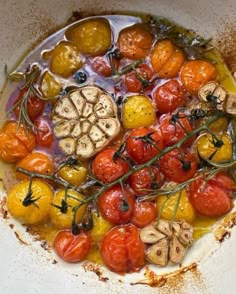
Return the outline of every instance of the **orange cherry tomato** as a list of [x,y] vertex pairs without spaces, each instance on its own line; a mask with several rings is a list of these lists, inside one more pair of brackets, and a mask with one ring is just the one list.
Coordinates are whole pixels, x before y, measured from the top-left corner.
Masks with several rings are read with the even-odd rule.
[[42,116],[38,118],[37,118],[34,123],[37,128],[36,138],[37,144],[38,145],[42,147],[46,147],[49,148],[52,144],[54,141],[54,137],[52,129],[47,118]]
[[[52,174],[54,171],[54,165],[50,158],[46,155],[42,153],[36,152],[34,153],[30,153],[28,154],[22,159],[17,163],[16,168],[21,168],[25,169],[29,171],[36,172],[42,174]],[[17,172],[17,177],[22,180],[28,179],[28,176],[21,173]]]
[[181,107],[185,105],[185,91],[184,89],[177,80],[170,80],[162,85],[156,89],[155,90],[153,94],[153,97],[156,103],[158,111],[161,113],[166,113],[171,112],[175,110],[179,107]]
[[120,274],[125,273],[136,272],[140,270],[144,266],[145,262],[145,251],[143,242],[140,240],[139,233],[137,228],[131,224],[126,225],[118,226],[107,233],[103,239],[101,247],[101,252],[102,258],[105,263],[110,270]]
[[123,188],[119,185],[115,185],[104,192],[99,196],[98,203],[99,210],[103,218],[110,222],[114,224],[124,224],[129,222],[132,216],[134,206],[135,202],[134,197],[131,193],[127,188],[121,189]]
[[148,194],[149,190],[153,188],[153,187],[157,188],[162,186],[163,182],[163,176],[158,168],[154,166],[152,166],[150,170],[147,167],[135,172],[129,177],[128,182],[130,186],[135,193],[136,196],[142,196],[146,194]]
[[146,27],[142,24],[135,24],[131,26],[124,29],[120,31],[118,39],[118,46],[121,53],[123,57],[135,60],[138,59],[146,57],[152,45],[153,40],[153,36],[152,35]]
[[17,130],[17,123],[12,121],[10,121],[5,124],[0,132],[0,158],[5,161],[11,163],[16,162],[24,157],[35,148],[36,144],[34,135],[33,134],[29,132],[26,134],[23,126],[21,124]]
[[[148,161],[158,154],[160,149],[163,149],[164,145],[163,146],[163,141],[159,131],[155,131],[149,128],[143,127],[131,131],[127,139],[127,152],[130,157],[134,162],[139,164],[144,163]],[[150,138],[150,142],[146,141],[144,136],[149,136]]]
[[73,235],[71,231],[69,230],[63,230],[58,233],[54,241],[53,246],[53,247],[55,251],[58,255],[60,257],[65,261],[67,262],[74,263],[78,262],[85,258],[85,257],[88,253],[91,247],[91,238],[89,234],[85,232],[81,232],[77,235]]
[[151,63],[153,68],[157,73],[160,78],[173,78],[178,76],[179,72],[185,61],[185,56],[182,50],[178,48],[169,40],[163,40],[157,42],[151,54]]
[[113,158],[117,150],[116,148],[108,148],[98,153],[98,154],[95,158],[92,164],[92,167],[94,175],[101,181],[107,184],[112,182],[128,172],[129,170],[129,166],[127,162],[126,162],[121,158],[117,158],[116,160]]
[[132,71],[125,75],[124,81],[126,89],[131,92],[140,92],[144,87],[143,82],[142,84],[141,78],[146,81],[150,81],[153,76],[153,72],[151,68],[146,64],[141,64],[136,68],[136,72]]
[[206,61],[202,60],[194,60],[186,62],[181,71],[180,78],[185,88],[189,93],[193,94],[197,94],[198,91],[201,86],[208,82],[216,79],[217,77],[217,71],[214,65]]
[[143,228],[153,222],[157,217],[157,210],[155,204],[151,202],[146,201],[144,202],[137,202],[135,205],[133,215],[131,221],[131,223],[138,227],[139,228]]

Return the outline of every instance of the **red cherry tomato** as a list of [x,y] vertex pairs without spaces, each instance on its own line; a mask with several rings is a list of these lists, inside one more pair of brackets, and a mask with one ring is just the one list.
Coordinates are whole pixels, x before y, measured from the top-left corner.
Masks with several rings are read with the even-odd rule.
[[129,225],[118,226],[114,228],[106,234],[102,241],[101,250],[102,259],[110,270],[120,274],[125,273],[132,272],[136,272],[140,270],[144,266],[145,262],[145,252],[144,245],[140,239],[138,229],[131,224],[127,224]]
[[236,189],[235,184],[229,177],[222,173],[219,173],[211,179],[207,181],[202,177],[196,180],[190,184],[189,191],[189,197],[190,201],[194,208],[199,214],[210,217],[217,217],[221,216],[225,214],[231,210],[233,206],[231,198],[232,194],[232,189]]
[[113,158],[117,150],[116,148],[107,148],[99,153],[95,158],[92,164],[92,167],[94,175],[101,181],[105,183],[110,183],[117,179],[128,172],[129,170],[129,165],[124,160],[120,158],[114,159]]
[[149,128],[143,127],[131,131],[127,139],[127,151],[131,159],[136,163],[140,164],[144,163],[148,161],[158,154],[160,149],[163,149],[163,141],[159,131],[153,130]]
[[143,84],[141,80],[142,79],[148,82],[149,81],[150,81],[153,76],[153,72],[150,67],[146,64],[141,64],[136,68],[136,72],[132,71],[125,75],[125,77],[124,82],[127,90],[131,92],[140,92],[143,88]]
[[91,62],[91,66],[94,71],[100,75],[105,76],[103,77],[108,77],[112,75],[112,70],[111,65],[110,65],[108,60],[104,57],[99,56],[99,57],[94,58]]
[[[186,136],[186,131],[191,132],[192,131],[192,127],[187,117],[182,116],[179,120],[180,124],[181,122],[182,128],[178,122],[174,123],[171,123],[173,114],[165,114],[160,117],[160,128],[165,146],[169,146],[173,145]],[[184,143],[185,146],[188,146],[192,144],[194,140],[194,136]]]
[[50,147],[54,141],[54,138],[52,130],[48,120],[46,117],[40,116],[34,123],[37,128],[36,140],[38,145],[44,147]]
[[132,219],[131,218],[131,223],[132,223],[139,228],[142,228],[148,225],[154,221],[157,217],[157,209],[154,203],[146,201],[147,202],[137,202],[135,205],[135,206]]
[[158,109],[160,113],[166,113],[171,112],[175,110],[179,107],[184,106],[185,102],[185,93],[184,89],[177,80],[170,80],[159,87],[155,90],[153,94],[153,98],[154,98]]
[[[42,114],[44,107],[45,104],[44,101],[38,98],[31,93],[27,99],[27,112],[29,117],[31,121],[33,121]],[[24,94],[25,96],[28,90],[29,89],[21,89],[18,96],[14,103],[15,104],[20,100],[24,99]],[[15,106],[14,112],[17,118],[19,117],[20,109],[21,106],[19,104],[16,108]]]
[[129,222],[132,216],[133,211],[135,203],[134,197],[131,193],[127,188],[124,188],[124,194],[122,188],[120,185],[115,185],[101,194],[98,200],[98,204],[99,210],[103,218],[110,222],[114,224],[124,224]]
[[181,150],[181,153],[178,149],[174,149],[163,156],[160,161],[160,169],[161,171],[165,176],[168,180],[173,181],[179,183],[183,182],[193,177],[197,170],[197,163],[195,157],[190,151],[186,150]]
[[63,230],[58,233],[54,241],[53,246],[54,249],[57,254],[65,261],[73,263],[81,261],[86,256],[90,249],[91,245],[91,238],[89,234],[84,232],[81,232],[77,235],[73,235],[71,231],[67,230]]
[[130,176],[128,180],[130,186],[133,190],[134,191],[136,196],[141,196],[147,194],[148,194],[149,190],[153,188],[154,185],[155,187],[156,188],[161,187],[163,183],[163,175],[162,175],[157,167],[152,166],[150,171],[149,168],[144,168],[138,171],[137,171]]

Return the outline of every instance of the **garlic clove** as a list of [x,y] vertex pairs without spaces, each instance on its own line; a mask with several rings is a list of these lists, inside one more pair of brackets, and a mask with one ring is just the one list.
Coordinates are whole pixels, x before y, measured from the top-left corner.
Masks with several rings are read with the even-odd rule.
[[178,241],[177,235],[176,237],[175,234],[170,242],[169,259],[171,263],[175,264],[179,264],[183,259],[185,255],[185,248],[179,240]]
[[168,262],[168,261],[169,242],[166,237],[165,239],[160,240],[159,242],[149,247],[147,252],[146,259],[150,262],[157,265],[162,266],[166,266]]
[[152,226],[148,226],[140,230],[140,237],[142,241],[142,242],[146,243],[151,244],[155,243],[166,237],[165,235],[159,232]]

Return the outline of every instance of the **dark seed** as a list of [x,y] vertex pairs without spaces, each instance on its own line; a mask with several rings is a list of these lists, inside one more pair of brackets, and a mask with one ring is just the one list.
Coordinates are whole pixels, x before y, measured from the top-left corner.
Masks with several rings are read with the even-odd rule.
[[73,77],[76,83],[81,84],[86,82],[87,78],[87,74],[85,72],[81,71],[77,71],[74,75]]

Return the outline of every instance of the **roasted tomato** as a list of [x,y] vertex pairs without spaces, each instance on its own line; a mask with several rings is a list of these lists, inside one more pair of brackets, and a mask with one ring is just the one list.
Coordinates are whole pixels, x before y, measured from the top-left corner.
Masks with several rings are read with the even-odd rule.
[[53,246],[53,247],[55,251],[58,255],[60,257],[65,261],[67,262],[74,263],[78,262],[85,258],[85,257],[88,253],[91,247],[91,238],[89,234],[85,232],[81,232],[77,235],[73,235],[71,231],[69,230],[63,230],[58,233],[54,241]]
[[118,39],[118,46],[121,53],[123,57],[135,60],[138,59],[146,57],[152,45],[153,40],[153,36],[152,35],[146,27],[142,24],[135,24],[131,26],[124,29],[120,31]]
[[49,99],[49,100],[58,96],[62,89],[62,85],[49,71],[45,71],[42,77],[40,88],[41,93],[42,91],[43,96]]
[[47,118],[43,116],[42,116],[37,119],[36,119],[34,123],[37,129],[36,132],[36,140],[38,145],[42,147],[46,147],[49,148],[52,144],[54,141],[54,136],[51,127]]
[[11,121],[10,121],[5,124],[0,132],[0,158],[5,161],[11,163],[16,162],[24,157],[35,148],[36,144],[35,138],[33,134],[29,132],[26,134],[25,130],[23,126],[24,125],[20,125],[18,129],[17,124],[18,126],[17,122]]
[[197,94],[197,93],[201,86],[208,82],[216,79],[217,75],[217,71],[214,65],[206,61],[200,60],[192,60],[187,62],[186,62],[181,71],[180,78],[185,88],[189,93],[193,94]]
[[131,221],[131,223],[138,227],[138,228],[142,228],[148,225],[154,221],[157,217],[157,211],[156,206],[155,204],[151,202],[146,201],[144,202],[137,202],[135,205],[133,215]]
[[112,70],[111,65],[110,65],[108,60],[104,57],[99,57],[101,56],[94,58],[91,62],[91,66],[94,71],[100,75],[106,77],[108,77],[112,75]]
[[148,85],[149,82],[153,76],[153,72],[151,68],[146,64],[142,64],[138,66],[135,71],[132,71],[126,74],[124,80],[125,86],[128,91],[133,92],[139,92]]
[[51,202],[53,197],[53,192],[49,186],[49,185],[39,180],[33,180],[31,188],[31,194],[27,192],[29,192],[29,187],[30,181],[21,182],[13,186],[10,190],[7,196],[7,207],[12,216],[19,220],[24,224],[37,224],[42,223],[47,221],[49,215],[49,211],[51,206]]
[[101,181],[105,183],[110,183],[119,178],[123,175],[127,173],[129,170],[129,166],[127,162],[121,158],[114,158],[115,153],[117,152],[117,148],[107,148],[99,153],[95,158],[92,164],[92,167],[94,175]]
[[107,232],[111,230],[111,229],[114,225],[110,223],[110,222],[106,220],[100,215],[94,212],[92,215],[93,222],[93,226],[91,230],[90,229],[90,234],[93,241],[96,244],[100,243],[102,239]]
[[105,236],[102,242],[101,248],[101,252],[103,260],[107,266],[110,270],[121,274],[129,272],[136,272],[140,270],[144,266],[145,262],[145,254],[144,245],[140,239],[138,229],[134,226],[130,224],[126,225],[120,226],[114,228],[109,232]]
[[[52,174],[54,171],[54,165],[51,159],[46,155],[42,153],[36,152],[34,153],[30,153],[28,154],[22,159],[17,163],[16,168],[22,168],[32,172],[36,172],[42,174]],[[27,179],[29,177],[19,172],[17,172],[17,177],[22,180]]]
[[236,189],[235,183],[225,174],[219,173],[212,178],[206,181],[203,177],[197,179],[193,182],[190,185],[189,191],[190,193],[189,197],[190,201],[197,212],[202,215],[210,217],[217,217],[221,216],[225,214],[231,210],[233,206],[231,197],[232,195],[232,191]]
[[59,169],[58,175],[59,177],[71,184],[78,187],[79,186],[86,180],[87,174],[88,173],[87,168],[81,165],[72,165],[74,166],[68,165],[66,165]]
[[179,183],[183,182],[193,177],[197,170],[197,162],[194,155],[189,151],[185,149],[180,150],[176,149],[175,149],[163,156],[160,161],[160,169],[161,171],[168,180],[173,181]]
[[115,185],[104,192],[99,196],[98,203],[99,210],[103,218],[109,221],[114,224],[124,224],[129,222],[132,216],[133,211],[135,202],[134,197],[131,193],[127,188],[121,189],[123,188],[119,185]]
[[130,133],[127,139],[127,151],[130,157],[134,162],[139,164],[144,163],[148,161],[158,154],[159,152],[163,147],[163,143],[162,138],[159,131],[155,131],[149,128],[143,128],[136,129],[130,132]]
[[151,54],[151,63],[153,68],[157,73],[160,78],[172,78],[177,77],[178,74],[181,68],[185,61],[185,56],[182,50],[178,48],[169,40],[163,40],[157,42]]
[[[42,114],[42,113],[44,109],[44,105],[45,105],[44,101],[40,99],[34,95],[30,91],[28,95],[28,89],[21,89],[18,96],[14,103],[18,105],[14,108],[14,112],[17,118],[19,118],[20,108],[21,110],[21,103],[18,101],[21,101],[27,99],[27,113],[31,121],[33,121]],[[27,94],[28,96],[29,97],[25,98]]]
[[160,172],[158,168],[154,166],[153,165],[150,169],[148,168],[147,167],[135,172],[129,177],[128,181],[130,186],[133,190],[134,191],[136,196],[141,196],[147,194],[148,194],[151,189],[156,188],[156,189],[161,187],[163,183],[163,176]]
[[[191,132],[192,131],[192,127],[188,118],[184,115],[178,119],[178,122],[175,122],[175,119],[173,119],[173,115],[169,114],[165,114],[160,117],[160,128],[165,147],[166,146],[171,146],[173,145],[182,139],[186,136],[186,131]],[[188,146],[192,144],[195,138],[193,137],[189,139],[183,145]],[[181,113],[180,116],[182,116]]]
[[153,94],[153,97],[156,103],[158,111],[161,113],[166,113],[171,112],[175,110],[179,107],[181,107],[185,105],[185,92],[183,88],[177,80],[170,80],[162,85],[156,89],[155,90]]

